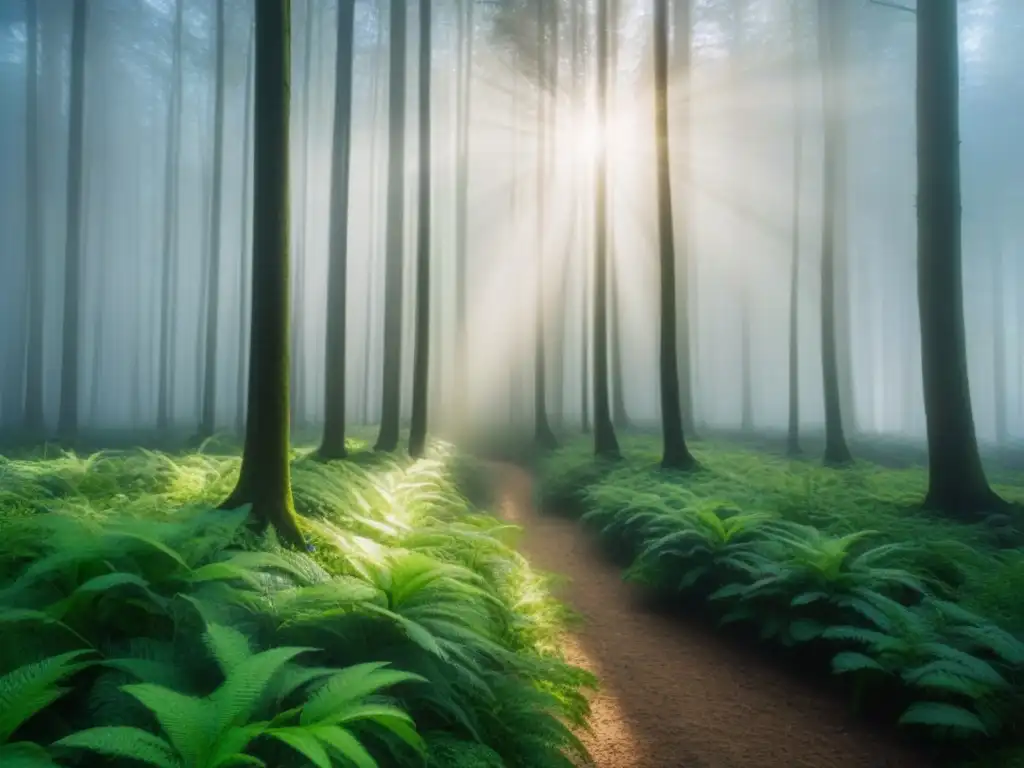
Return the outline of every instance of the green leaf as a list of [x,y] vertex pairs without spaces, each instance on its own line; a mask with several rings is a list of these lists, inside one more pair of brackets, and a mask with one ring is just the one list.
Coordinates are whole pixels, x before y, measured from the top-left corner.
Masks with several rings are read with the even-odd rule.
[[316,692],[304,706],[299,722],[304,725],[322,722],[329,723],[338,723],[346,711],[357,705],[365,696],[379,692],[381,689],[405,682],[427,682],[424,677],[396,670],[385,669],[383,663],[368,663],[348,667],[330,678]]
[[314,731],[319,739],[327,744],[340,754],[360,768],[378,768],[378,764],[357,738],[349,731],[339,726],[333,725],[316,726]]
[[237,664],[227,679],[209,698],[216,710],[216,732],[220,733],[229,727],[244,725],[266,693],[272,679],[291,659],[303,653],[317,649],[305,647],[282,647],[271,649],[254,655]]
[[77,732],[55,742],[55,746],[70,748],[83,749],[110,757],[128,758],[162,768],[178,768],[182,766],[173,749],[164,739],[137,728],[118,726],[90,728]]
[[274,737],[302,754],[319,768],[332,768],[332,762],[326,749],[310,731],[301,727],[274,729],[267,731],[267,735]]
[[76,661],[91,651],[78,650],[49,657],[40,661],[20,666],[0,678],[0,744],[6,742],[21,725],[64,694],[68,691],[55,685],[90,664]]
[[864,654],[855,652],[840,652],[832,660],[832,671],[836,674],[840,674],[870,670],[879,671],[884,671],[884,668],[874,659]]
[[52,759],[46,749],[37,744],[29,742],[19,742],[11,744],[0,745],[0,764],[5,768],[61,768],[58,764]]
[[810,641],[821,636],[826,627],[819,622],[811,620],[798,620],[791,623],[788,628],[790,636],[796,641],[801,643]]
[[208,754],[216,735],[216,708],[209,700],[186,695],[162,686],[144,683],[123,686],[121,690],[135,698],[152,712],[185,764],[189,766],[202,764],[202,759]]
[[987,729],[982,721],[975,715],[964,708],[944,703],[926,701],[913,703],[903,714],[898,722],[905,725],[912,724],[938,728],[949,728],[963,730],[988,735]]

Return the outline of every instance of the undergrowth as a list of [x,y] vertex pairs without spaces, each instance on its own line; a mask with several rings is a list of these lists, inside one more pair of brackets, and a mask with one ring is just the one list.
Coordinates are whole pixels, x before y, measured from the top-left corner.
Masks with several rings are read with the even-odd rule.
[[588,674],[563,662],[557,648],[564,611],[548,594],[545,578],[531,570],[514,548],[517,530],[475,510],[455,485],[452,451],[437,445],[432,459],[413,462],[356,452],[351,461],[324,464],[298,453],[292,470],[301,528],[316,548],[309,554],[284,550],[270,536],[255,538],[245,527],[247,509],[224,513],[210,508],[230,490],[237,474],[238,458],[202,453],[175,455],[136,450],[79,456],[67,453],[0,460],[0,764],[7,768],[144,764],[201,768],[227,765],[570,768],[585,752],[572,730],[585,725],[588,709],[582,690],[595,684]]
[[[900,723],[933,740],[970,746],[1018,741],[1024,730],[1024,600],[1024,549],[1010,546],[1018,521],[1002,519],[971,526],[939,519],[918,510],[926,479],[921,469],[889,470],[862,463],[842,471],[714,444],[697,443],[693,450],[704,469],[692,474],[665,472],[658,467],[660,444],[652,438],[625,438],[623,462],[595,462],[589,444],[576,441],[541,463],[540,502],[550,511],[579,517],[597,532],[610,553],[628,566],[624,577],[699,605],[721,624],[747,626],[763,641],[785,648],[799,648],[804,660],[819,658],[843,681],[857,707],[887,711]],[[1009,499],[1021,500],[1022,485],[1000,485],[997,489]]]

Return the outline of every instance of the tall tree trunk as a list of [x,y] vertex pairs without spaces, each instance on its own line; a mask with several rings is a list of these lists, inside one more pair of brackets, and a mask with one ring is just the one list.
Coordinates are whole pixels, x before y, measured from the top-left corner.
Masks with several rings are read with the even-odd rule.
[[25,194],[26,228],[26,247],[28,278],[28,325],[24,415],[24,426],[29,435],[41,435],[45,428],[44,399],[43,352],[44,343],[45,253],[41,246],[40,208],[41,204],[40,185],[41,166],[39,157],[38,72],[40,50],[37,0],[26,0],[27,69],[26,92],[26,186]]
[[923,383],[929,457],[929,484],[924,506],[972,520],[1005,504],[992,490],[985,475],[977,444],[968,377],[962,287],[958,29],[956,0],[930,0],[917,6],[917,76],[916,99],[918,173],[918,283]]
[[800,209],[803,143],[802,134],[802,119],[800,105],[800,87],[799,17],[798,8],[800,0],[791,0],[791,24],[793,40],[792,101],[793,136],[793,172],[791,242],[790,291],[789,319],[788,422],[787,451],[790,456],[798,456],[801,452],[799,437],[799,302],[800,246],[801,240]]
[[354,0],[342,0],[339,6],[335,70],[336,74],[332,158],[330,230],[325,375],[325,423],[319,454],[324,459],[340,459],[346,456],[345,438],[346,416],[347,269],[353,75],[354,53]]
[[595,186],[595,244],[594,323],[594,418],[595,452],[598,457],[615,458],[621,456],[611,417],[609,391],[608,366],[608,270],[607,182],[607,150],[604,142],[607,130],[608,58],[608,0],[597,0],[597,99],[600,148],[597,154]]
[[417,233],[416,314],[411,421],[408,453],[414,458],[422,457],[426,446],[430,342],[430,316],[431,152],[431,66],[432,53],[431,32],[431,0],[420,0],[419,7],[420,42],[419,63],[419,175]]
[[244,430],[246,403],[246,383],[249,316],[249,304],[246,300],[252,283],[248,268],[250,260],[249,243],[252,229],[250,197],[250,179],[253,161],[252,149],[253,97],[254,83],[255,37],[250,33],[250,43],[248,47],[246,69],[246,84],[243,125],[242,187],[240,220],[241,224],[240,242],[241,246],[238,290],[239,294],[239,350],[236,385],[236,430],[240,435]]
[[295,517],[290,481],[289,448],[289,207],[290,33],[291,0],[278,0],[272,3],[261,2],[255,5],[256,80],[255,91],[254,241],[249,395],[246,431],[241,469],[237,485],[221,508],[234,509],[250,503],[253,520],[260,529],[272,524],[280,538],[289,545],[305,545]]
[[301,183],[298,204],[298,221],[295,233],[296,249],[294,275],[294,298],[292,323],[291,400],[291,423],[294,428],[303,428],[307,417],[305,339],[306,282],[309,182],[310,109],[313,93],[312,58],[314,35],[314,0],[307,0],[305,7],[302,98]]
[[213,176],[209,248],[209,265],[206,319],[205,354],[202,408],[200,431],[201,437],[209,437],[215,431],[217,372],[217,351],[221,261],[221,223],[223,175],[225,37],[225,0],[217,0],[216,11],[216,55]]
[[391,8],[389,94],[388,198],[386,232],[386,259],[383,354],[382,408],[380,428],[375,450],[392,451],[398,447],[401,415],[401,385],[404,276],[404,247],[405,225],[404,216],[405,194],[404,178],[405,172],[406,45],[407,10],[405,0],[393,0]]
[[668,0],[654,0],[653,40],[655,97],[654,130],[655,135],[660,275],[660,390],[663,443],[662,466],[669,469],[693,469],[697,464],[685,443],[679,377],[677,300],[676,295],[676,261],[672,199],[670,151],[668,133]]
[[695,264],[691,259],[689,224],[690,219],[691,115],[692,82],[691,19],[691,0],[675,0],[673,24],[674,28],[674,71],[678,73],[683,94],[678,103],[679,114],[675,121],[675,146],[682,154],[686,171],[682,187],[673,195],[674,207],[674,231],[676,227],[682,235],[673,242],[678,267],[677,284],[677,303],[681,295],[682,303],[678,312],[678,355],[679,385],[683,430],[693,438],[696,425],[694,411],[694,362],[696,358],[696,341],[690,317],[695,314],[696,295],[693,291]]
[[[625,401],[623,340],[621,330],[620,292],[618,275],[617,240],[614,214],[616,194],[616,187],[613,183],[607,191],[613,213],[607,222],[608,264],[608,305],[610,328],[609,341],[612,421],[615,428],[625,430],[631,427]],[[609,30],[610,39],[608,47],[609,68],[614,75],[610,82],[608,99],[613,103],[613,114],[617,105],[618,66],[620,11],[620,0],[609,0]],[[611,167],[611,172],[614,179],[615,168]],[[611,166],[611,161],[606,157],[606,163]]]
[[376,302],[380,291],[379,281],[377,236],[379,228],[377,209],[379,196],[377,152],[378,140],[378,132],[376,128],[380,103],[380,89],[379,84],[382,55],[383,25],[378,18],[374,51],[374,64],[370,82],[371,96],[371,131],[369,155],[370,161],[370,192],[368,219],[370,223],[370,241],[367,270],[367,297],[365,318],[366,342],[363,365],[364,377],[364,397],[363,424],[370,424],[373,420],[373,404],[370,394],[372,389],[373,373],[372,356],[374,335]]
[[545,264],[546,230],[545,209],[546,203],[545,188],[547,181],[547,145],[549,126],[547,118],[549,95],[549,76],[547,50],[547,25],[544,3],[537,3],[537,49],[538,67],[537,90],[538,101],[537,118],[537,129],[538,139],[536,189],[537,207],[535,300],[534,355],[534,419],[535,441],[543,448],[553,448],[557,446],[557,441],[550,425],[547,412],[547,368],[545,306]]
[[468,396],[467,306],[468,253],[468,188],[469,176],[470,124],[472,100],[474,18],[474,0],[460,0],[457,38],[459,46],[456,129],[456,223],[456,327],[455,400],[456,408],[461,408]]
[[1005,293],[1005,277],[1003,249],[1003,243],[1001,239],[997,248],[993,253],[993,265],[992,269],[993,285],[992,317],[993,333],[993,369],[994,387],[993,396],[996,445],[1005,446],[1009,439],[1007,423],[1006,340]]
[[175,15],[172,60],[172,88],[168,103],[167,123],[166,127],[165,188],[160,296],[160,331],[159,338],[157,427],[161,432],[169,428],[171,419],[173,392],[171,378],[174,370],[173,359],[174,314],[173,301],[175,280],[174,274],[175,253],[177,242],[179,176],[178,172],[181,132],[181,114],[183,71],[182,66],[183,8],[184,0],[175,0]]
[[82,216],[85,60],[88,11],[86,0],[75,0],[72,12],[71,64],[67,197],[67,225],[64,282],[64,308],[62,350],[61,390],[58,429],[60,435],[65,438],[73,438],[77,435],[79,415],[80,333],[80,281],[82,254]]
[[[578,194],[584,177],[581,173],[576,176],[576,188],[574,214],[575,230],[580,261],[580,345],[580,390],[581,430],[585,434],[590,432],[590,390],[592,379],[589,374],[590,316],[588,302],[591,290],[589,282],[591,260],[588,253],[588,242],[584,231],[585,225],[583,195]],[[586,104],[584,78],[584,39],[586,32],[585,13],[581,11],[578,3],[571,4],[573,38],[572,63],[573,98],[577,115],[583,115]]]
[[837,49],[846,33],[842,26],[839,7],[833,7],[829,0],[819,0],[819,40],[822,76],[824,123],[823,231],[821,267],[822,363],[825,410],[825,445],[824,460],[827,465],[843,465],[853,461],[845,439],[842,420],[836,339],[835,278],[835,254],[837,243],[835,227],[839,154],[844,149],[837,143],[837,126],[844,118],[839,106],[846,102],[836,90],[841,87],[841,74],[837,70],[842,57]]

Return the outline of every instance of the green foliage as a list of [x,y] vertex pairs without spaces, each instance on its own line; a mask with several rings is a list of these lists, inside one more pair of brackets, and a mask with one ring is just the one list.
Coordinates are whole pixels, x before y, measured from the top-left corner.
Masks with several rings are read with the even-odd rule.
[[[706,600],[721,624],[744,623],[755,628],[762,639],[790,647],[808,645],[832,658],[832,671],[850,682],[856,704],[899,690],[907,702],[898,721],[940,738],[971,738],[1011,734],[1023,724],[1018,718],[1024,701],[1024,604],[1021,600],[1024,552],[994,550],[986,531],[926,516],[912,506],[923,497],[924,479],[920,470],[893,471],[865,465],[839,471],[713,445],[693,446],[704,471],[682,476],[659,471],[655,441],[627,438],[623,445],[631,461],[612,468],[593,462],[588,446],[574,445],[552,455],[542,467],[541,483],[547,507],[561,505],[618,547],[631,563],[624,576],[665,592],[686,594]],[[999,488],[1010,498],[1020,489]]]
[[471,508],[450,468],[460,461],[449,447],[436,446],[432,458],[416,462],[357,453],[351,461],[324,464],[299,454],[292,478],[302,526],[316,551],[298,554],[248,532],[246,509],[228,512],[209,509],[232,485],[239,462],[234,457],[135,452],[4,461],[8,483],[0,513],[0,765],[92,765],[99,754],[106,764],[205,767],[233,765],[344,766],[500,765],[526,768],[570,765],[586,753],[572,732],[589,714],[583,688],[595,685],[591,676],[563,662],[557,649],[564,616],[546,584],[513,549],[517,530]]

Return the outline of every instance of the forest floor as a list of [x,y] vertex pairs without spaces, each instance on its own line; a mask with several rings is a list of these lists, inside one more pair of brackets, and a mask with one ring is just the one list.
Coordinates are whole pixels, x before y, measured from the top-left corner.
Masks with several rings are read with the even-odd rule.
[[581,735],[598,768],[879,768],[927,766],[929,762],[857,721],[842,701],[814,689],[724,641],[711,630],[686,626],[646,608],[638,588],[622,581],[619,569],[602,557],[595,542],[572,520],[538,513],[534,506],[531,477],[523,470],[502,466],[498,486],[502,517],[524,528],[520,549],[536,568],[568,577],[560,595],[583,619],[565,641],[569,661],[593,672],[601,682],[601,690],[593,698],[592,732]]

